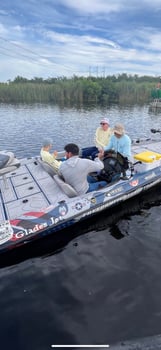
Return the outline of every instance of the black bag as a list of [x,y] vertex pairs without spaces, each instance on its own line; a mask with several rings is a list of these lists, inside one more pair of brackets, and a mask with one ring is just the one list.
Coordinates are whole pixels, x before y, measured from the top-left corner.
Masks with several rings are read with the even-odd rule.
[[114,155],[116,154],[112,154],[110,153],[105,156],[103,160],[104,166],[104,170],[103,168],[98,176],[99,180],[104,180],[108,182],[113,182],[111,181],[119,180],[121,175],[122,169],[122,167],[119,162],[117,158],[118,157]]
[[117,159],[121,165],[124,170],[127,170],[129,167],[129,163],[128,158],[123,156],[123,155],[118,152],[117,153]]

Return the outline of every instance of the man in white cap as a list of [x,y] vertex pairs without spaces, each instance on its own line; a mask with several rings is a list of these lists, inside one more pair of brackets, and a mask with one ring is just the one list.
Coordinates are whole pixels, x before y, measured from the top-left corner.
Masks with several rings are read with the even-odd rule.
[[100,121],[100,125],[96,130],[94,139],[95,145],[96,146],[85,148],[83,149],[82,156],[83,157],[85,158],[90,156],[94,161],[95,156],[96,157],[100,150],[104,149],[105,146],[108,145],[110,139],[113,133],[113,131],[110,127],[109,119],[108,118],[104,118]]
[[129,178],[126,177],[126,171],[128,168],[128,161],[130,160],[131,152],[131,140],[128,135],[125,134],[124,126],[123,125],[118,123],[118,124],[115,125],[113,130],[114,134],[112,135],[110,140],[107,146],[104,147],[104,151],[108,151],[113,150],[116,154],[117,159],[121,165],[123,177],[121,178],[125,180]]
[[115,125],[113,129],[114,134],[112,135],[110,140],[108,144],[104,147],[104,151],[113,150],[117,153],[118,152],[123,156],[128,158],[129,159],[131,155],[131,141],[128,135],[125,134],[124,126],[123,125],[118,123],[118,124]]

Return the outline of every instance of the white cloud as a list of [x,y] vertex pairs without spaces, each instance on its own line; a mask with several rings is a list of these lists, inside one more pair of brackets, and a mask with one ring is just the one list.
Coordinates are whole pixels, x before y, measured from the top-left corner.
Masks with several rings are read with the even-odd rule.
[[59,2],[65,6],[75,10],[81,13],[94,13],[98,14],[100,13],[107,14],[116,12],[117,13],[121,11],[132,11],[135,9],[140,9],[138,8],[146,9],[147,6],[151,8],[155,11],[155,9],[158,10],[161,6],[160,0],[153,0],[155,1],[147,0],[142,0],[140,3],[140,0],[128,0],[130,1],[124,0],[83,0],[79,1],[73,0],[59,0],[55,2]]
[[112,2],[105,0],[87,0],[89,1],[83,0],[79,1],[71,0],[61,0],[61,2],[65,5],[83,13],[83,12],[94,13],[102,13],[107,12],[105,13],[113,12],[117,11],[117,13],[122,6],[121,3],[121,1],[110,1]]
[[[116,0],[91,0],[85,1],[65,0],[39,1],[29,1],[26,3],[19,2],[11,3],[11,7],[8,11],[2,8],[0,12],[0,63],[1,76],[0,80],[5,79],[14,79],[15,76],[19,75],[27,77],[40,76],[45,78],[51,76],[70,76],[74,74],[88,74],[90,70],[97,74],[104,71],[108,74],[112,74],[124,71],[128,71],[132,73],[153,74],[159,72],[159,64],[161,56],[161,40],[160,27],[155,26],[155,21],[146,24],[146,9],[152,8],[149,19],[151,20],[156,14],[160,18],[156,10],[160,5],[160,0],[154,0],[152,4],[149,0],[138,1]],[[129,22],[129,10],[136,25],[131,29],[131,22]],[[58,8],[60,4],[68,7],[67,9]],[[143,13],[143,17],[138,18],[139,13]],[[139,10],[135,18],[135,10]],[[123,18],[122,23],[120,18]]]
[[0,35],[4,35],[4,37],[7,33],[8,32],[6,28],[3,24],[0,23]]

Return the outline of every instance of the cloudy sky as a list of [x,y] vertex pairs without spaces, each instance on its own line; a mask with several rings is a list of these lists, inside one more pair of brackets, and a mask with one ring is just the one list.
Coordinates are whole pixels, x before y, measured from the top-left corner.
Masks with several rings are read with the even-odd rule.
[[70,77],[74,75],[89,76],[89,75],[102,76],[125,73],[129,74],[148,75],[161,75],[161,0],[26,0],[6,0],[1,2],[0,7],[0,81],[4,82],[8,80],[13,80],[17,75],[27,78],[41,77],[45,79],[49,77],[65,76]]

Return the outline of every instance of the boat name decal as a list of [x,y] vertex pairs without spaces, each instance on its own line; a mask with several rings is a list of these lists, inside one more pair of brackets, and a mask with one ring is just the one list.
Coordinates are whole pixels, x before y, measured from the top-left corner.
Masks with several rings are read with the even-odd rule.
[[[35,233],[53,225],[58,223],[63,220],[63,217],[61,216],[57,217],[50,217],[50,220],[48,222],[44,222],[39,224],[37,224],[32,228],[22,228],[18,231],[13,233],[13,236],[7,240],[11,240],[10,239],[13,241],[20,239],[31,234]],[[18,229],[18,226],[13,226],[15,230]]]

